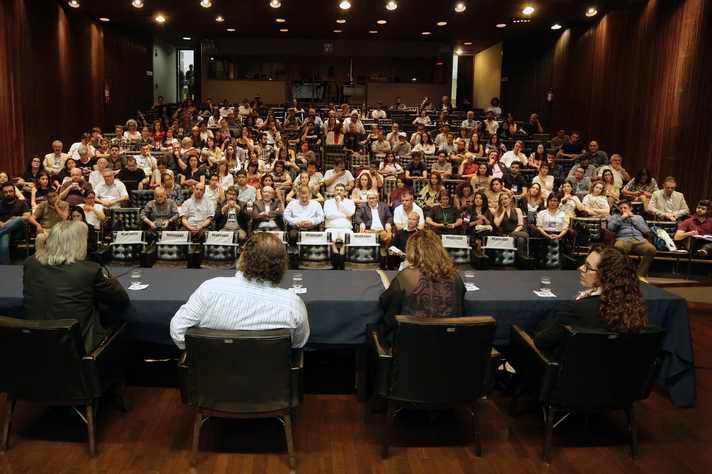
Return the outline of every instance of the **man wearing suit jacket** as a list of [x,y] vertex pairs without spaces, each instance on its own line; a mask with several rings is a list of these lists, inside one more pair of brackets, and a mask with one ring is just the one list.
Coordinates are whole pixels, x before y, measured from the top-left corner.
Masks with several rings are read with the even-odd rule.
[[275,193],[274,189],[268,185],[261,189],[261,198],[255,202],[252,212],[252,222],[253,228],[264,230],[278,230],[283,228],[283,218],[284,208],[282,202],[274,197]]
[[360,206],[356,211],[355,220],[360,233],[369,232],[377,233],[382,246],[387,247],[392,238],[392,224],[393,220],[391,212],[388,206],[384,203],[379,202],[377,191],[372,190],[367,193],[367,203]]

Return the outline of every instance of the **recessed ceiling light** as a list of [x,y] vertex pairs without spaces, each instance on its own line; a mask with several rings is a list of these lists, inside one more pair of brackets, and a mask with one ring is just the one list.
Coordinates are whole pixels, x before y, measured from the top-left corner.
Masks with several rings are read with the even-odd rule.
[[387,20],[382,19],[378,19],[376,23],[380,25],[382,25],[387,24]]
[[212,0],[201,0],[200,3],[201,7],[205,8],[209,8],[212,7]]
[[455,5],[454,9],[457,13],[461,13],[465,11],[467,8],[465,2],[460,1]]
[[80,7],[80,3],[78,1],[74,0],[70,0],[68,3],[69,6],[73,8],[78,8]]
[[237,30],[234,28],[227,28],[227,31],[230,32],[234,32]]
[[351,8],[351,5],[350,1],[346,0],[340,1],[339,8],[343,10],[347,10]]
[[396,1],[390,0],[392,1],[388,1],[386,5],[386,9],[390,11],[396,10],[398,7],[398,5]]
[[285,23],[286,21],[286,19],[282,18],[277,18],[274,20],[278,23]]
[[333,32],[336,33],[342,33],[342,30],[340,29],[334,29]]
[[496,27],[502,29],[500,28],[504,28],[508,25],[505,23],[500,23],[496,24]]
[[455,52],[455,54],[459,56],[460,55],[464,52],[463,51],[461,48],[457,48],[454,52]]
[[288,32],[289,30],[287,28],[283,28],[278,31],[285,33],[283,32]]
[[474,43],[470,42],[464,42],[463,44],[466,46],[470,46]]
[[553,30],[558,30],[562,29],[562,25],[557,23],[556,23],[551,26],[552,31]]
[[589,7],[586,11],[585,15],[588,17],[592,17],[596,15],[597,15],[598,12],[596,8],[594,7]]
[[141,8],[145,5],[144,4],[143,0],[133,0],[132,2],[132,6],[135,8]]
[[378,34],[378,30],[369,30],[369,33],[372,34]]
[[102,22],[108,22],[111,20],[107,17],[101,17],[98,19]]
[[215,18],[215,20],[216,22],[221,23],[225,21],[223,16],[219,15]]
[[440,21],[436,23],[436,25],[442,27],[442,26],[446,26],[447,24],[447,22],[445,21]]
[[159,13],[154,17],[154,21],[160,24],[164,24],[167,21],[165,16]]
[[188,36],[185,36],[181,38],[186,41],[190,41],[191,39],[192,38]]
[[279,0],[271,0],[269,4],[271,8],[280,8],[281,6],[281,1]]
[[345,19],[338,19],[337,18],[336,23],[341,24],[347,23]]
[[523,15],[528,16],[532,15],[535,11],[535,9],[533,6],[529,5],[528,5],[523,8],[522,13]]
[[431,35],[431,32],[429,31],[424,31],[420,34],[426,36]]

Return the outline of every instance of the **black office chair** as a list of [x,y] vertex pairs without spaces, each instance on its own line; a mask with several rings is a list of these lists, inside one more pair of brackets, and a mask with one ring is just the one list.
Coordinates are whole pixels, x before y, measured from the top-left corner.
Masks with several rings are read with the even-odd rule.
[[192,465],[196,465],[202,424],[210,417],[239,418],[254,418],[277,417],[283,424],[286,438],[290,468],[294,470],[296,463],[292,433],[292,410],[301,403],[303,396],[302,374],[303,368],[302,351],[292,351],[290,332],[285,329],[262,331],[222,331],[198,328],[190,328],[186,335],[186,351],[178,366],[182,378],[181,393],[183,402],[195,409],[195,413],[191,460]]
[[376,378],[376,394],[387,401],[387,417],[382,448],[382,457],[387,459],[391,437],[391,426],[398,411],[404,408],[442,408],[465,406],[472,417],[475,453],[480,457],[482,452],[479,428],[479,400],[487,391],[492,350],[492,343],[496,327],[496,321],[490,316],[453,318],[441,318],[406,316],[397,316],[398,325],[392,347],[387,350],[375,329],[370,330],[370,336],[377,351],[378,363]]
[[[568,335],[555,360],[538,349],[529,335],[515,324],[512,328],[510,356],[518,375],[523,377],[532,386],[536,384],[539,402],[544,405],[546,426],[543,454],[546,461],[550,461],[553,429],[572,412],[594,412],[621,409],[625,411],[630,425],[632,458],[637,459],[639,455],[635,402],[648,398],[659,366],[664,330],[652,326],[638,333],[625,334],[596,330],[581,330],[567,327]],[[562,413],[566,414],[555,422],[556,416]]]
[[[56,405],[72,406],[88,427],[89,452],[92,457],[96,455],[95,432],[95,414],[98,400],[112,388],[118,386],[122,409],[127,410],[123,395],[124,377],[122,337],[124,333],[125,324],[114,331],[95,349],[86,355],[79,323],[72,319],[37,321],[16,319],[0,316],[0,393],[7,393],[6,411],[0,448],[1,452],[7,450],[14,409],[18,400]],[[84,414],[78,410],[77,406],[84,406]]]

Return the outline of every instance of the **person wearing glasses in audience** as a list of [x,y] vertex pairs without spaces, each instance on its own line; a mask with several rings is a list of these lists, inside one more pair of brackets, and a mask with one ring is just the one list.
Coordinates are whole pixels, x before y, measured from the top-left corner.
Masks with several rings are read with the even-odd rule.
[[288,267],[288,257],[284,244],[274,235],[267,233],[256,233],[246,243],[241,251],[235,276],[214,278],[203,283],[173,317],[170,324],[170,334],[175,344],[181,349],[185,349],[185,334],[190,327],[198,327],[219,330],[267,330],[284,328],[290,330],[293,348],[300,348],[306,344],[310,332],[306,306],[300,297],[293,292],[278,287]]
[[579,269],[579,279],[582,289],[578,294],[575,301],[570,303],[553,318],[543,321],[535,331],[534,342],[539,349],[555,355],[566,339],[568,333],[565,326],[584,329],[597,329],[623,333],[633,333],[641,331],[648,326],[647,308],[641,292],[639,280],[634,267],[627,257],[615,248],[594,249]]
[[658,219],[672,221],[674,222],[689,214],[689,208],[686,202],[684,195],[676,190],[676,179],[670,175],[663,182],[663,188],[653,193],[647,210]]
[[179,217],[178,208],[176,204],[173,200],[167,198],[166,190],[161,187],[157,187],[154,191],[154,199],[148,202],[144,208],[140,211],[140,217],[143,222],[152,236],[156,237],[158,232],[164,230],[172,230]]
[[422,316],[436,318],[459,317],[463,316],[464,306],[465,286],[449,254],[443,247],[440,236],[429,230],[420,230],[411,235],[407,242],[405,252],[406,256],[405,268],[396,275],[388,288],[380,297],[379,301],[384,314],[380,329],[384,340],[391,343],[397,324],[396,315]]

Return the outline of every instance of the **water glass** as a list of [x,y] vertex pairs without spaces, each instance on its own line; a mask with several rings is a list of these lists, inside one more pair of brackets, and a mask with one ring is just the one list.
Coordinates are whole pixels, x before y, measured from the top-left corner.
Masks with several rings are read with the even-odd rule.
[[540,280],[541,286],[540,290],[546,292],[550,291],[551,281],[551,277],[546,275],[543,275]]
[[131,283],[132,287],[134,285],[140,285],[141,283],[141,276],[142,276],[140,268],[135,268],[137,269],[132,269],[130,273]]
[[303,284],[303,274],[301,273],[294,273],[292,277],[292,287],[296,289],[298,289],[302,288]]
[[475,272],[471,270],[470,270],[463,272],[464,279],[467,281],[471,280],[475,278]]

